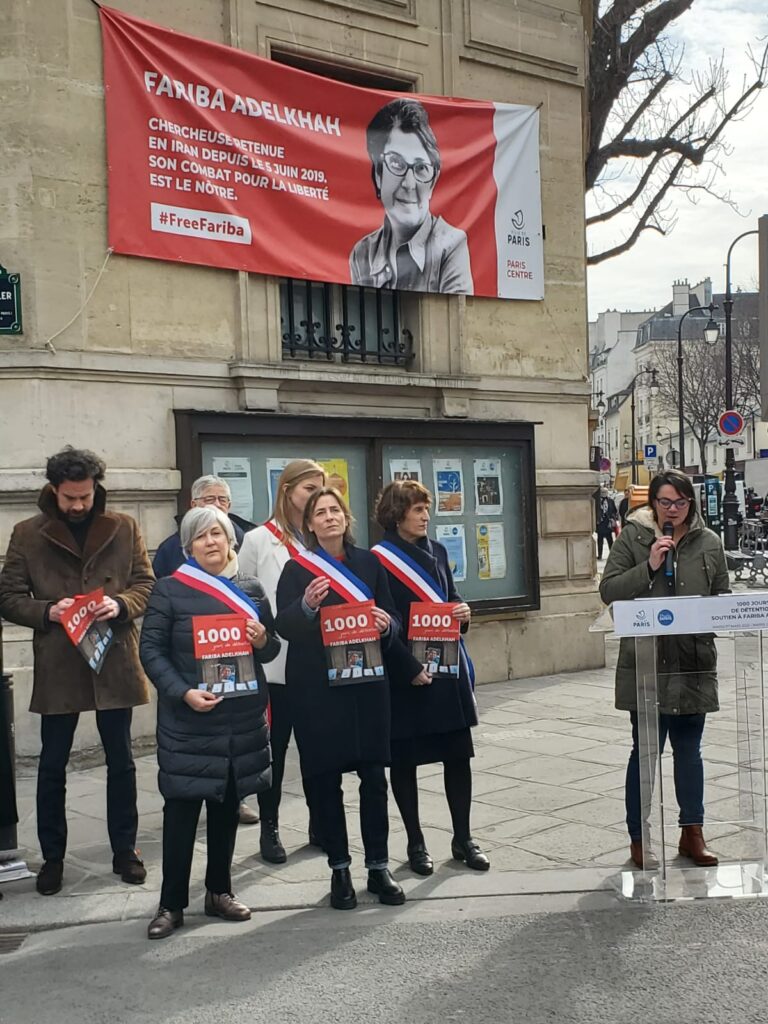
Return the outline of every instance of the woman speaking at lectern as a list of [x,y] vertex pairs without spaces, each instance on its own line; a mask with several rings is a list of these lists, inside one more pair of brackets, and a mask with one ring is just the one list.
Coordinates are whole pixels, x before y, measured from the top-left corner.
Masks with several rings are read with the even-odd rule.
[[[717,595],[731,590],[723,546],[718,536],[705,527],[696,506],[696,497],[691,480],[682,472],[670,469],[654,477],[649,488],[648,503],[628,515],[626,524],[610,552],[600,585],[600,596],[605,603],[649,597]],[[658,652],[659,720],[659,746],[662,751],[668,734],[673,751],[675,792],[680,810],[681,834],[678,853],[701,866],[717,865],[717,857],[707,849],[702,830],[704,818],[703,793],[704,786],[701,741],[707,713],[718,711],[717,658],[714,636],[710,633],[664,637]],[[630,712],[633,742],[626,775],[625,795],[631,859],[639,868],[643,863],[638,727],[634,639],[622,637],[616,672],[616,707]],[[652,860],[647,850],[646,865]],[[671,565],[666,557],[672,551]]]

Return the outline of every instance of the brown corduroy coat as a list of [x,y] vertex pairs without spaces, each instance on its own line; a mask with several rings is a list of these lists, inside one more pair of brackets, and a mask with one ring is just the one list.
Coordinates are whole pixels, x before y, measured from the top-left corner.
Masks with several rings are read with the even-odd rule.
[[[42,490],[38,503],[42,513],[15,525],[0,578],[0,614],[7,620],[33,629],[34,681],[30,710],[44,715],[134,707],[148,702],[148,682],[139,661],[137,629],[134,620],[143,615],[154,581],[150,561],[137,524],[130,516],[106,510],[106,491],[97,484],[93,518],[82,553],[65,522],[58,516],[55,494],[49,484]],[[61,624],[48,622],[47,609],[62,598],[90,592],[102,586],[105,594],[122,602],[125,612],[109,622],[116,636],[99,675],[95,674],[68,638]]]

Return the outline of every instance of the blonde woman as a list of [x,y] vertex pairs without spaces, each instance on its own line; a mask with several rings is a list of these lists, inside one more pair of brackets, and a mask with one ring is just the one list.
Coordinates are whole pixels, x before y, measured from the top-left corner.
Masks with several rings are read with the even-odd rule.
[[[272,608],[276,607],[277,584],[285,564],[291,559],[291,553],[301,542],[301,532],[304,509],[310,497],[325,485],[326,477],[323,468],[311,459],[297,459],[287,465],[279,478],[272,517],[269,521],[246,534],[239,555],[240,571],[258,577],[264,587]],[[293,729],[293,721],[286,696],[285,683],[286,647],[267,668],[271,711],[272,787],[258,796],[261,822],[260,847],[262,858],[271,863],[284,863],[287,858],[279,833],[279,809],[287,749]],[[310,820],[309,833],[310,845],[320,846]]]

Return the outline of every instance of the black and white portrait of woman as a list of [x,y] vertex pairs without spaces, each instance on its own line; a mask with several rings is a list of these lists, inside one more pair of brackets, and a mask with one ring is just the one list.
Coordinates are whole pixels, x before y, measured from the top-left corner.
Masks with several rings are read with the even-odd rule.
[[390,101],[376,113],[367,128],[367,147],[372,165],[371,174],[376,195],[384,208],[383,226],[357,241],[349,257],[352,284],[371,287],[443,293],[474,293],[466,233],[430,212],[430,202],[441,171],[440,151],[423,104],[409,97]]

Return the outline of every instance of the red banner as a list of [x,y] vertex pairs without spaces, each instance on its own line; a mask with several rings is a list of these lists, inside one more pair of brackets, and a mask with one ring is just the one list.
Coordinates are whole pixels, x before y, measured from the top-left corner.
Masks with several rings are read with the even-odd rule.
[[101,7],[109,169],[109,245],[119,253],[282,276],[405,290],[531,299],[544,297],[537,109],[527,106],[370,90],[310,74],[228,47],[183,34]]

